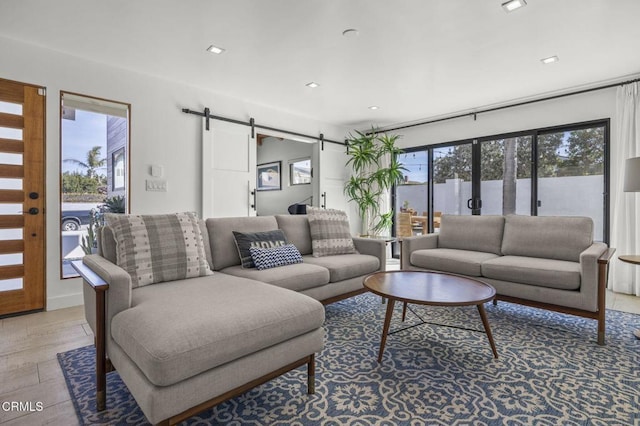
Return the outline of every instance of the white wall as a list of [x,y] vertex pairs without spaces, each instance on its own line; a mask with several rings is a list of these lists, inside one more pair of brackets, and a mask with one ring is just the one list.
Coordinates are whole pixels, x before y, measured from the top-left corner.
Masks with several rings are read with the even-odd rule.
[[[298,160],[312,157],[314,145],[309,143],[295,141],[286,139],[282,140],[278,138],[269,137],[264,139],[261,146],[257,147],[257,164],[281,161],[281,190],[265,191],[257,191],[257,197],[258,215],[288,214],[287,209],[289,205],[302,201],[313,195],[313,186],[317,182],[312,178],[312,184],[298,185],[290,185],[290,171],[289,162],[292,160]],[[305,204],[311,204],[311,200],[307,200]]]
[[[46,125],[47,191],[46,213],[47,225],[47,310],[82,304],[80,279],[60,280],[60,237],[59,164],[60,160],[59,139],[59,98],[61,90],[103,98],[131,104],[131,145],[130,160],[131,184],[130,191],[131,213],[142,214],[182,211],[198,211],[201,203],[201,123],[198,117],[180,112],[182,108],[201,110],[208,106],[214,114],[245,120],[253,116],[258,123],[312,135],[323,133],[329,139],[343,140],[349,130],[326,124],[260,105],[250,104],[240,100],[222,96],[203,89],[86,60],[58,52],[0,37],[1,78],[47,87]],[[167,193],[145,191],[145,179],[149,177],[148,170],[151,164],[163,165],[168,187]]]

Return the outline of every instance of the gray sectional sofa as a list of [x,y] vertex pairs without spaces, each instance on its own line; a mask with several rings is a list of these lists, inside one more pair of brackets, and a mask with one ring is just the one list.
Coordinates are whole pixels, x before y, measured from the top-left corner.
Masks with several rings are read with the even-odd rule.
[[[306,364],[308,368],[308,393],[314,392],[314,354],[323,348],[324,304],[365,292],[361,282],[364,275],[384,269],[386,252],[384,241],[361,238],[353,238],[358,253],[313,258],[311,254],[311,239],[307,215],[260,217],[212,218],[200,223],[207,259],[214,274],[138,287],[132,286],[131,276],[116,264],[116,246],[112,230],[108,226],[101,229],[100,254],[86,256],[82,263],[73,264],[84,278],[85,313],[96,336],[97,409],[105,408],[105,375],[111,364],[117,370],[149,421],[155,424],[173,424],[246,391],[285,372]],[[232,230],[250,233],[282,229],[289,242],[294,244],[303,256],[303,263],[262,270],[241,268]]]
[[509,215],[505,216],[469,216],[443,215],[441,219],[440,232],[402,239],[401,268],[409,270],[434,270],[454,273],[481,279],[496,288],[498,299],[590,318],[598,320],[598,344],[604,344],[605,328],[605,294],[609,260],[614,251],[601,242],[593,242],[593,221],[588,217],[554,217]]

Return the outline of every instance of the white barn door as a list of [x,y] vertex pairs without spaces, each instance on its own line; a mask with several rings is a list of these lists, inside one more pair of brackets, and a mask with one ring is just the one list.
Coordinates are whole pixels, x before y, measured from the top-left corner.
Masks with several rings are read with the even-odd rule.
[[344,193],[344,186],[350,175],[351,166],[345,166],[348,159],[346,152],[346,146],[333,143],[324,142],[324,150],[321,143],[316,144],[317,148],[319,188],[319,206],[328,209],[337,209],[345,211],[349,217],[351,229],[353,233],[357,233],[359,228],[359,218],[355,209],[348,203],[347,198]]
[[256,139],[251,137],[251,127],[215,120],[210,120],[210,130],[206,131],[206,118],[202,119],[202,171],[203,175],[202,214],[202,218],[215,217],[255,216],[256,156]]

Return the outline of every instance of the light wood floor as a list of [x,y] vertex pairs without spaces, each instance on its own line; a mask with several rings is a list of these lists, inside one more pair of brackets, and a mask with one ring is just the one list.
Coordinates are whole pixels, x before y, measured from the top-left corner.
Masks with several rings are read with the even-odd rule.
[[[83,308],[79,306],[70,308],[15,317],[0,320],[0,403],[7,401],[42,402],[45,410],[38,412],[7,412],[0,410],[0,423],[8,425],[54,425],[69,426],[79,424],[57,359],[55,354],[94,343],[93,336],[84,318]],[[640,314],[640,298],[607,292],[607,308]]]

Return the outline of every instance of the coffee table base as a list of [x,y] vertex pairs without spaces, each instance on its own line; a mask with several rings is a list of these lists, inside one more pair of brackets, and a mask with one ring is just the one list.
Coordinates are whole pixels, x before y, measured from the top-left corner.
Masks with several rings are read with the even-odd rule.
[[[395,299],[389,298],[388,300],[384,323],[378,358],[378,363],[381,363],[388,334],[395,304]],[[495,359],[498,359],[498,354],[484,307],[483,303],[476,305],[479,313],[490,345]],[[402,320],[404,322],[406,315],[407,303],[403,303]]]

